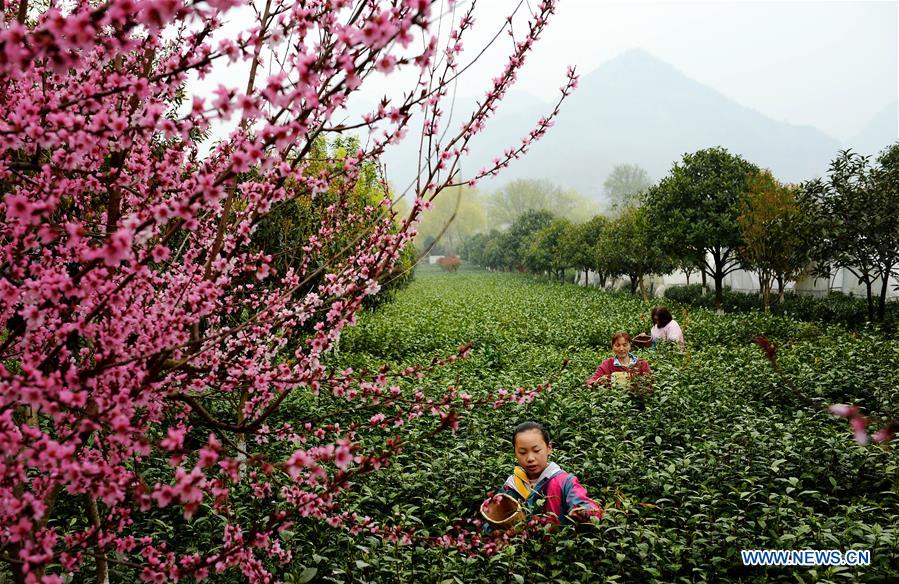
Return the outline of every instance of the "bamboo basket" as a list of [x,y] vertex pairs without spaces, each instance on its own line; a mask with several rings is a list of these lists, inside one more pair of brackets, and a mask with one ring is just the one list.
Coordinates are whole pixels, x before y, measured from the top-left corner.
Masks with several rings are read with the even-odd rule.
[[525,520],[526,516],[525,512],[518,500],[508,494],[502,493],[487,500],[481,505],[480,512],[484,519],[492,526],[496,528],[506,529],[513,526],[517,523]]

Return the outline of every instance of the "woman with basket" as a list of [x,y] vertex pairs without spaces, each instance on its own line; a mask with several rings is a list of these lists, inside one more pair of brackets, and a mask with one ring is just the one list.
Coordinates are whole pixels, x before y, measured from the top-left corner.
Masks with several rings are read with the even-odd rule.
[[592,518],[601,518],[604,510],[587,495],[586,491],[575,476],[564,471],[555,463],[548,460],[552,450],[549,433],[541,424],[530,421],[518,425],[513,432],[513,444],[519,465],[509,477],[498,494],[484,501],[481,507],[481,513],[491,527],[503,529],[508,528],[525,518],[525,507],[528,513],[537,512],[542,501],[543,511],[549,518],[551,522],[565,524],[588,521]]

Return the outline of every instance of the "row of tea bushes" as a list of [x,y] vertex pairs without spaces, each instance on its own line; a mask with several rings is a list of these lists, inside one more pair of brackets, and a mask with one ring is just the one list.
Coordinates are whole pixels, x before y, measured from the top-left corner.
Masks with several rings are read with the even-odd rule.
[[[642,352],[655,371],[654,393],[639,398],[621,390],[587,390],[582,382],[609,352],[608,339],[613,330],[648,330],[648,306],[635,299],[510,274],[466,273],[421,276],[393,302],[362,318],[358,326],[346,331],[332,365],[373,368],[384,362],[405,366],[452,353],[461,342],[474,342],[470,358],[444,367],[403,389],[438,393],[451,384],[477,397],[502,387],[532,386],[551,379],[553,387],[531,404],[498,410],[478,409],[464,414],[458,432],[433,435],[427,423],[415,431],[411,445],[384,470],[358,480],[342,505],[386,524],[401,525],[427,536],[443,535],[456,521],[473,518],[486,493],[499,487],[515,463],[508,433],[518,422],[534,418],[547,424],[555,436],[554,458],[610,510],[600,525],[577,532],[569,529],[521,540],[492,556],[467,557],[455,551],[420,543],[400,546],[314,524],[302,524],[283,537],[298,555],[283,577],[291,581],[365,582],[746,581],[896,581],[899,577],[899,463],[895,452],[854,444],[845,422],[812,407],[777,375],[751,338],[763,334],[777,344],[779,360],[797,391],[826,401],[853,402],[878,411],[894,408],[899,380],[899,351],[894,341],[777,316],[754,313],[720,316],[704,310],[689,310],[684,321],[688,353],[665,349]],[[741,565],[739,549],[871,549],[870,567],[749,568]],[[323,397],[295,402],[296,412],[331,411],[336,404]]]

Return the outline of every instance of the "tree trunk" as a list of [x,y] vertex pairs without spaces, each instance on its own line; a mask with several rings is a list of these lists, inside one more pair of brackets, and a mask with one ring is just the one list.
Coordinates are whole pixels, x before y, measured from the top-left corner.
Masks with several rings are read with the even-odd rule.
[[641,294],[641,296],[644,301],[648,301],[648,297],[643,275],[639,275],[638,280],[639,287]]
[[868,322],[874,322],[874,311],[872,291],[872,283],[870,278],[865,280],[866,290],[867,308],[868,318]]
[[759,282],[761,291],[762,301],[764,312],[770,312],[770,301],[771,277],[761,271],[759,273]]
[[[96,557],[95,556],[96,565],[96,580],[97,584],[109,584],[109,578],[108,565],[104,551],[98,543],[95,547]],[[87,506],[88,516],[91,523],[99,532],[101,525],[101,520],[97,503],[91,494],[84,495]]]
[[17,20],[19,24],[24,24],[26,20],[27,16],[28,8],[28,0],[20,0],[19,8],[17,16]]
[[878,309],[878,322],[883,323],[885,319],[885,308],[889,279],[889,270],[884,274],[879,296]]
[[[241,432],[238,437],[237,442],[237,453],[235,459],[240,465],[238,473],[241,480],[246,477],[247,467],[245,463],[247,458],[246,454],[248,450],[247,435],[245,432]],[[242,388],[237,408],[236,416],[238,425],[242,425],[245,421],[245,406],[248,399],[249,388]]]
[[715,288],[715,302],[716,312],[720,315],[724,313],[722,306],[723,304],[723,282],[724,274],[720,270],[716,269],[714,276]]
[[707,289],[707,275],[705,270],[701,270],[702,279],[703,295]]
[[634,275],[629,275],[630,283],[630,291],[631,295],[635,295],[636,294],[637,284],[637,277]]

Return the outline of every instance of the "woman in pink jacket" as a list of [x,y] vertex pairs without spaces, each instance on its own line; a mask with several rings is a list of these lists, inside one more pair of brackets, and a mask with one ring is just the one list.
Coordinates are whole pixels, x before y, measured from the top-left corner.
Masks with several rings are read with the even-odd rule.
[[[603,508],[590,498],[576,476],[563,471],[555,462],[548,461],[553,449],[549,434],[544,426],[536,422],[530,421],[519,424],[513,431],[513,444],[518,464],[499,492],[509,495],[524,505],[528,512],[546,515],[551,523],[569,524],[589,521],[593,518],[602,519]],[[491,498],[482,503],[482,509],[491,503]]]
[[653,326],[651,330],[652,342],[653,347],[663,341],[672,342],[676,343],[681,351],[686,347],[682,330],[678,323],[674,321],[669,309],[665,306],[656,306],[651,313],[653,322]]
[[612,337],[612,348],[614,356],[607,359],[602,362],[591,377],[586,382],[587,386],[591,386],[598,382],[617,385],[628,386],[639,377],[646,376],[647,380],[652,373],[648,362],[630,352],[631,346],[631,339],[629,333],[622,331],[618,331]]

